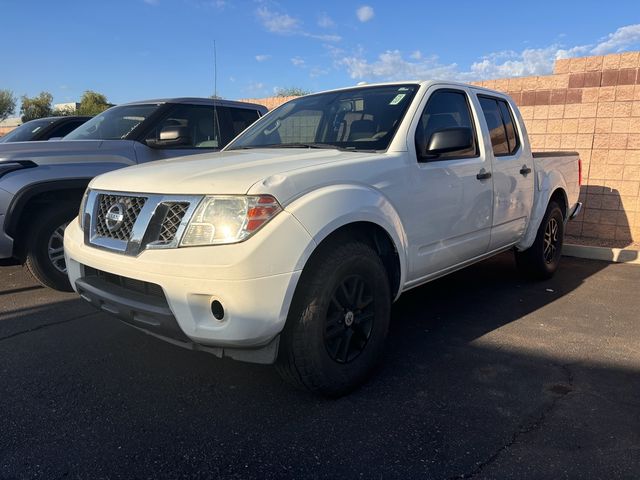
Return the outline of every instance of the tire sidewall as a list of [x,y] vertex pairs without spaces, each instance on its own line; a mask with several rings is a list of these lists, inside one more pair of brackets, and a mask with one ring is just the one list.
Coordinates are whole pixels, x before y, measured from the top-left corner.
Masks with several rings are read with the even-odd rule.
[[[562,212],[560,208],[556,203],[551,204],[549,209],[540,228],[537,252],[540,256],[542,266],[548,274],[551,274],[557,270],[560,261],[564,237],[564,221]],[[553,218],[557,221],[559,230],[558,232],[559,240],[556,249],[555,256],[551,262],[547,263],[544,257],[544,236],[546,228],[552,218]]]
[[[312,369],[320,374],[323,393],[331,395],[340,395],[346,393],[365,381],[381,358],[389,325],[391,304],[389,283],[384,267],[375,253],[367,247],[359,254],[342,261],[337,267],[328,272],[322,268],[314,275],[314,281],[302,297],[306,305],[301,306],[301,313],[299,317],[290,319],[295,325],[293,334],[304,339],[307,359]],[[334,291],[346,277],[356,274],[362,277],[371,289],[374,300],[374,309],[375,313],[372,330],[366,345],[361,353],[348,363],[339,363],[331,358],[326,348],[324,338],[327,314]]]
[[33,219],[34,223],[30,229],[27,245],[27,264],[30,270],[37,279],[45,286],[61,290],[69,290],[70,286],[68,278],[66,274],[61,272],[54,266],[49,257],[48,250],[49,240],[56,229],[72,220],[77,212],[73,205],[66,204],[63,206],[49,208]]

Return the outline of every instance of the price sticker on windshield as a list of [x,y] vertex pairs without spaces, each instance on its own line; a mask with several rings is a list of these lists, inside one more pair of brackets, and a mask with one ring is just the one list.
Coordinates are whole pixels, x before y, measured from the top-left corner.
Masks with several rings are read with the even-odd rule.
[[407,94],[397,94],[391,101],[389,104],[390,105],[395,105],[399,104],[406,95]]

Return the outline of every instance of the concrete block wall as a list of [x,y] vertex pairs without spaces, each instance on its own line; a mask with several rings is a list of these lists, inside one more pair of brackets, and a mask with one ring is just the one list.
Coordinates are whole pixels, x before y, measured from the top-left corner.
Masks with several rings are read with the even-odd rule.
[[576,237],[613,241],[623,245],[640,240],[640,51],[617,54],[556,60],[553,75],[489,80],[475,84],[505,92],[511,95],[519,106],[526,124],[533,149],[542,151],[557,150],[578,150],[583,162],[583,186],[580,199],[584,204],[583,212],[568,228],[568,233]]

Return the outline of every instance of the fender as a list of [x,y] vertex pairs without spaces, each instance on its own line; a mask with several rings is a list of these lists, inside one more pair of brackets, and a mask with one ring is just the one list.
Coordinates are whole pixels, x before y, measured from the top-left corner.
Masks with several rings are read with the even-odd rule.
[[[292,214],[307,231],[317,245],[339,228],[355,222],[369,222],[377,225],[386,231],[390,237],[398,253],[400,264],[400,286],[396,298],[400,295],[406,278],[408,247],[406,235],[398,213],[386,197],[380,192],[370,187],[356,184],[338,184],[317,189],[306,194],[286,206],[285,210]],[[302,270],[312,253],[312,249],[306,249],[304,257],[299,259],[298,267]]]
[[[10,235],[14,236],[16,227],[19,221],[21,213],[30,200],[38,194],[66,190],[85,190],[92,178],[76,178],[74,179],[55,180],[29,184],[15,194],[7,210],[4,227],[5,232]],[[78,198],[78,204],[82,199]]]
[[565,211],[568,211],[569,207],[566,196],[567,188],[566,182],[562,174],[555,170],[550,171],[546,173],[541,168],[536,175],[536,185],[534,203],[526,232],[522,239],[516,244],[516,248],[520,251],[525,250],[532,246],[552,195],[559,189],[563,191],[565,204]]

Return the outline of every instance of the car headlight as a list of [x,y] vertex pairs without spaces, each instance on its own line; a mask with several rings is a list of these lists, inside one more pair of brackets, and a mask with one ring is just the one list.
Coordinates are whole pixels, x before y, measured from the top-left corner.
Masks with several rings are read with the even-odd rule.
[[181,240],[180,246],[193,246],[237,243],[245,240],[261,228],[281,211],[281,207],[275,198],[269,195],[252,195],[248,196],[207,196],[201,202],[190,221]]
[[84,230],[84,214],[88,197],[90,190],[91,189],[87,188],[82,198],[79,209],[78,218],[78,222],[81,229],[82,230]]

